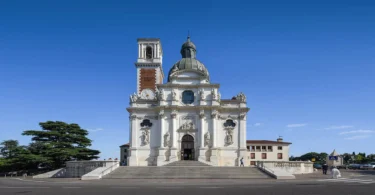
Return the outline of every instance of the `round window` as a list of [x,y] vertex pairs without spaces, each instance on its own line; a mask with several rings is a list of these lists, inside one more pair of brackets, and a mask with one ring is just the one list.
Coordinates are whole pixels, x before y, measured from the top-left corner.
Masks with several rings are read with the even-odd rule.
[[185,104],[190,104],[194,102],[194,92],[190,90],[186,90],[188,91],[184,91],[182,94],[182,102]]

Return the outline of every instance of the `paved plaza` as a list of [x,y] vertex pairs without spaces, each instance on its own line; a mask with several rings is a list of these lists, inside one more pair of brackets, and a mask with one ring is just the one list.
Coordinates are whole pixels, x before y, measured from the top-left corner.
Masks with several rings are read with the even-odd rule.
[[375,171],[348,171],[342,170],[343,177],[337,180],[329,179],[329,176],[322,175],[320,171],[313,174],[297,176],[297,179],[293,180],[257,179],[107,179],[91,181],[82,181],[78,179],[56,179],[4,178],[0,179],[0,189],[1,195],[20,194],[51,194],[55,195],[72,194],[123,194],[127,193],[144,194],[190,194],[192,193],[197,195],[210,193],[221,194],[242,194],[251,192],[251,194],[283,194],[288,195],[295,194],[312,195],[339,194],[343,195],[372,194],[375,190]]

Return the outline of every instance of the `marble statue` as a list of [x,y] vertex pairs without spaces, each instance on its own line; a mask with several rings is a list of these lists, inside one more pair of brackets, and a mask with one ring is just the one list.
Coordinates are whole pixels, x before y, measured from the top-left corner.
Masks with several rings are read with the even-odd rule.
[[192,122],[188,122],[184,123],[181,127],[181,129],[190,130],[195,129],[195,124]]
[[199,89],[200,100],[204,100],[204,92],[202,88],[200,91]]
[[222,93],[218,92],[218,100],[222,99],[221,98],[221,94]]
[[176,65],[175,65],[172,70],[172,74],[173,73],[179,70],[178,66]]
[[211,138],[210,137],[210,133],[208,132],[206,132],[204,136],[205,145],[208,146],[210,142]]
[[211,90],[212,98],[214,101],[217,97],[215,89],[213,89]]
[[203,71],[203,66],[202,65],[198,65],[198,69],[199,71]]
[[170,140],[170,135],[168,131],[164,136],[164,147],[165,147],[169,146]]
[[227,145],[231,145],[233,142],[232,132],[229,130],[226,132],[225,142]]
[[138,97],[136,93],[134,93],[134,94],[130,96],[130,101],[133,103],[137,101]]
[[177,100],[177,95],[174,89],[172,92],[172,98],[173,100]]
[[149,142],[149,136],[147,131],[144,131],[143,133],[142,131],[141,140],[142,145],[147,145]]
[[158,96],[159,100],[165,100],[164,97],[164,90],[162,89],[158,92]]
[[241,91],[237,96],[237,99],[241,101],[239,102],[246,102],[246,98],[245,93],[244,95]]

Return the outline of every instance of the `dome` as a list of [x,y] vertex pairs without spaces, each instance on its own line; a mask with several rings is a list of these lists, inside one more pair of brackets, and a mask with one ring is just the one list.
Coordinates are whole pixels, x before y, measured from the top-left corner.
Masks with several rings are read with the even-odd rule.
[[181,51],[185,48],[194,48],[192,49],[196,50],[196,47],[194,43],[190,41],[190,37],[188,37],[187,41],[182,45],[181,50]]
[[206,77],[209,79],[209,74],[206,68],[203,63],[196,59],[196,47],[194,43],[190,41],[190,37],[188,37],[187,41],[182,45],[181,50],[182,59],[174,64],[170,70],[168,76],[168,82],[170,81],[170,77],[176,75],[180,72],[189,71],[193,71],[201,74],[201,76]]

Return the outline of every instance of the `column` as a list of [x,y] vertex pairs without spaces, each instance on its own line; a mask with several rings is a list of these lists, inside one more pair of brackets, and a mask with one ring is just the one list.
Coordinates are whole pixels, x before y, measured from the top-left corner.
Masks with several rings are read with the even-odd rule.
[[138,44],[138,58],[141,58],[141,44]]
[[159,58],[158,48],[158,44],[156,44],[155,47],[156,54],[156,58]]
[[156,58],[156,44],[153,44],[153,58]]
[[137,136],[138,138],[137,127],[137,121],[136,114],[135,116],[134,114],[129,117],[129,124],[130,130],[129,128],[130,133],[130,137],[129,138],[130,142],[130,146],[129,151],[130,151],[130,155],[128,158],[128,165],[131,166],[138,166],[137,159],[137,151],[138,141]]

